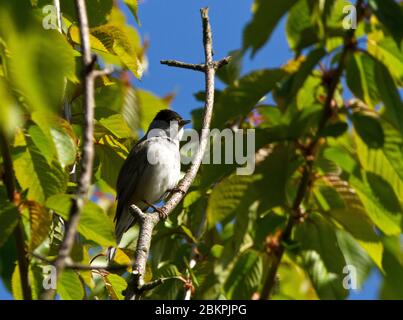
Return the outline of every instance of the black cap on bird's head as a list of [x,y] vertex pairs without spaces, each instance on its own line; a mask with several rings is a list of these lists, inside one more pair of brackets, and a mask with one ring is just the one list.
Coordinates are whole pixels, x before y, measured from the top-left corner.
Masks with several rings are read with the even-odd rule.
[[169,109],[164,109],[160,111],[159,111],[155,117],[154,120],[164,121],[168,123],[168,124],[172,121],[177,121],[180,127],[182,127],[187,124],[191,122],[190,120],[185,120],[177,113],[176,112]]

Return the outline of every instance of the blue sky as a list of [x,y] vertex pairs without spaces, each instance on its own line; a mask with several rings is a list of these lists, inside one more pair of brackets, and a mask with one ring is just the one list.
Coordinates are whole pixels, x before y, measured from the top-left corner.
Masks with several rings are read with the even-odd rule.
[[[204,88],[204,79],[201,73],[178,69],[160,65],[159,61],[165,59],[174,59],[194,63],[199,63],[203,61],[203,55],[200,14],[199,9],[206,6],[210,8],[210,18],[213,30],[213,36],[215,56],[217,60],[227,55],[229,51],[240,48],[242,41],[242,30],[251,17],[251,10],[252,0],[158,0],[140,0],[139,15],[141,22],[140,31],[143,37],[148,38],[150,43],[148,53],[149,69],[141,81],[134,81],[135,86],[155,93],[162,96],[175,92],[176,96],[171,107],[185,118],[190,118],[190,111],[195,108],[200,107],[200,103],[193,98],[193,94]],[[252,59],[244,58],[243,73],[262,68],[277,67],[289,60],[293,55],[287,44],[284,31],[285,23],[284,18],[273,34],[269,43]],[[361,292],[351,292],[350,299],[376,299],[380,280],[379,272],[373,272]],[[8,299],[12,298],[0,281],[0,299]],[[126,11],[130,24],[136,24],[132,16]],[[222,89],[222,85],[218,80],[217,87]]]

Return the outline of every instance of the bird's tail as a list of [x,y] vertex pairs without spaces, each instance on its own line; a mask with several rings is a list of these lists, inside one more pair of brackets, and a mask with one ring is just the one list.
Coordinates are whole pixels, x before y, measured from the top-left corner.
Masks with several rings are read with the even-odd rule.
[[[126,207],[125,207],[121,209],[123,211],[118,215],[117,216],[119,217],[116,222],[115,227],[115,236],[117,245],[119,246],[121,240],[123,235],[135,222],[133,215],[131,215],[128,208]],[[113,259],[116,253],[116,247],[109,247],[106,253],[107,255],[108,260],[110,263]],[[119,206],[118,209],[119,211]]]

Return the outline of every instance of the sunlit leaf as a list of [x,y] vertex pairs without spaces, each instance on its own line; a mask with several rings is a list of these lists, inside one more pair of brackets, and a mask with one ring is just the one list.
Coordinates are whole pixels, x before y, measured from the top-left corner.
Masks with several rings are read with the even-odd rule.
[[58,293],[63,300],[81,300],[84,296],[84,289],[78,275],[75,271],[71,270],[64,270],[60,277],[58,281],[57,290]]
[[[85,205],[81,214],[78,230],[84,237],[106,247],[109,246],[116,246],[116,243],[114,235],[114,229],[112,221],[103,211],[99,206],[89,200]],[[46,206],[54,211],[65,219],[68,219],[72,196],[64,194],[61,194],[50,197],[46,202]]]

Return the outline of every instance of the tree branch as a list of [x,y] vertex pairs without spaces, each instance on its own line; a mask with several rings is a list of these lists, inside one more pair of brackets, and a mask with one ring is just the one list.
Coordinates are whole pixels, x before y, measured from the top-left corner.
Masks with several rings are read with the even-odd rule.
[[[354,48],[355,29],[350,29],[345,36],[343,49],[336,69],[329,83],[325,84],[327,87],[327,93],[324,105],[324,112],[319,124],[316,134],[306,149],[305,156],[306,161],[298,188],[296,197],[293,202],[292,211],[289,217],[285,228],[280,237],[279,246],[272,254],[272,262],[259,299],[268,299],[272,293],[276,280],[276,275],[282,259],[285,249],[284,244],[288,242],[291,238],[293,228],[303,213],[303,209],[301,206],[306,196],[309,192],[310,187],[312,183],[314,160],[316,157],[319,139],[323,130],[326,126],[332,115],[332,102],[338,85],[345,67],[347,56],[350,50]],[[360,21],[362,12],[362,0],[357,0],[356,6],[357,10],[357,20]]]
[[[27,258],[27,253],[24,238],[23,226],[20,218],[16,227],[14,231],[15,241],[16,239],[17,255],[18,265],[19,269],[22,292],[24,300],[32,300],[32,295],[31,288],[29,282],[28,267],[29,269],[29,262]],[[15,181],[13,165],[8,141],[5,133],[0,129],[0,140],[1,152],[3,160],[4,170],[4,175],[3,180],[6,188],[9,201],[18,205],[16,197],[17,193],[15,186]]]
[[[76,234],[81,212],[88,195],[88,191],[91,181],[94,154],[93,141],[93,119],[95,103],[94,94],[94,82],[97,75],[94,71],[94,59],[91,54],[91,50],[89,36],[89,28],[86,8],[84,0],[75,0],[78,18],[82,48],[83,77],[84,89],[84,103],[85,113],[84,117],[83,144],[82,156],[80,165],[81,167],[81,173],[76,194],[72,201],[72,205],[70,209],[68,221],[66,223],[64,237],[59,249],[58,255],[54,263],[57,277],[63,272],[70,256]],[[41,299],[53,299],[56,293],[52,288],[43,292]]]
[[[211,121],[214,102],[214,80],[216,68],[220,67],[229,62],[229,57],[217,62],[213,62],[213,53],[212,34],[208,14],[208,8],[201,8],[201,16],[203,28],[203,41],[205,57],[205,65],[195,65],[179,62],[162,63],[172,66],[200,71],[203,66],[203,71],[205,75],[205,86],[206,96],[199,148],[190,167],[183,178],[178,185],[175,191],[167,202],[160,210],[168,214],[170,214],[182,199],[188,190],[194,179],[199,169],[208,142],[209,130]],[[140,225],[140,230],[135,255],[136,266],[134,270],[125,293],[125,300],[131,300],[138,299],[140,295],[135,293],[148,284],[144,284],[144,277],[145,269],[152,237],[152,232],[154,227],[160,220],[158,213],[146,214],[142,213],[139,208],[132,206],[132,210],[138,217]]]

